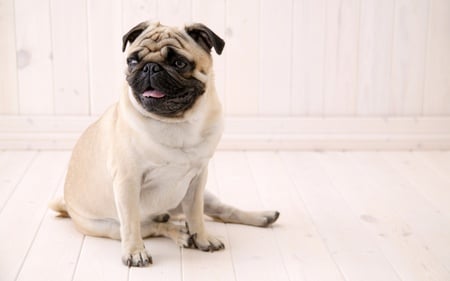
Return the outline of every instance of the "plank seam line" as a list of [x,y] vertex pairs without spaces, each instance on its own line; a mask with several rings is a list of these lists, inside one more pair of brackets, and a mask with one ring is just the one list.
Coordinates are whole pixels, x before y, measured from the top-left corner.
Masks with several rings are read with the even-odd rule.
[[70,280],[74,280],[77,270],[78,270],[79,262],[81,255],[82,252],[85,244],[85,241],[86,235],[83,235],[81,246],[78,252],[76,260],[76,264],[74,268],[72,273],[71,278]]
[[[289,275],[289,270],[287,269],[285,259],[282,253],[277,233],[274,228],[273,225],[270,225],[270,229],[276,245],[277,251],[279,258],[282,262],[281,263],[286,275],[287,279],[290,281],[291,279]],[[255,181],[256,176],[249,159],[248,151],[244,151],[244,154],[249,171],[251,176],[252,176],[253,182],[256,188],[256,193],[258,197],[259,201],[262,205],[263,209],[266,209],[267,207],[264,201],[261,196],[259,189],[259,187],[256,180]]]
[[308,215],[308,217],[314,229],[319,236],[320,241],[321,241],[323,246],[327,251],[328,256],[335,266],[343,281],[348,279],[344,276],[346,276],[342,270],[341,266],[337,262],[335,258],[332,254],[332,252],[327,242],[324,238],[316,223],[313,218],[311,211],[300,192],[297,188],[297,184],[293,178],[287,167],[286,158],[279,153],[278,154],[282,168],[286,171],[288,181],[290,182],[293,189],[293,192],[304,207],[305,211]]
[[[17,280],[21,273],[24,265],[30,252],[41,229],[43,223],[49,211],[48,207],[46,207],[45,211],[41,219],[40,220],[39,224],[35,231],[32,239],[29,245],[28,246],[27,250],[18,270],[14,279],[15,280]],[[63,173],[58,180],[56,185],[53,190],[51,197],[52,198],[54,197],[60,185],[64,179],[65,177],[65,173]]]
[[[328,169],[324,163],[325,161],[319,154],[315,153],[314,157],[316,161],[323,171],[329,180],[333,189],[346,204],[351,212],[357,215],[359,213],[348,201],[348,200],[342,192],[337,186],[336,180],[331,176]],[[393,264],[382,248],[379,242],[377,241],[375,236],[367,226],[363,223],[356,217],[356,221],[361,227],[361,229],[364,229],[366,234],[365,237],[369,237],[372,241],[371,242],[375,245],[381,256],[385,258],[385,259],[392,270],[398,278],[398,280],[402,280],[401,276],[397,269]],[[339,157],[347,159],[351,164],[351,165],[355,165],[354,159],[349,159],[349,155],[345,152],[339,153]]]
[[[13,196],[16,191],[17,191],[17,187],[21,184],[25,176],[28,172],[32,164],[33,164],[37,157],[38,153],[36,152],[35,152],[33,157],[30,160],[20,177],[20,178],[15,185],[14,189],[12,190],[8,196],[7,201],[6,199],[2,206],[0,206],[0,214]],[[7,150],[8,149],[4,150],[7,151]]]

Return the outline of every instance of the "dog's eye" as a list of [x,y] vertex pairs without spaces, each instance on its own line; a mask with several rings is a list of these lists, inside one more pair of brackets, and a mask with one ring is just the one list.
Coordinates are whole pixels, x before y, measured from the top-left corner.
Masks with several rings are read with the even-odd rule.
[[181,59],[176,59],[175,61],[174,59],[173,66],[174,66],[179,69],[183,69],[187,66],[187,62],[185,60]]
[[128,66],[133,67],[137,65],[138,64],[138,60],[137,59],[133,57],[129,57],[128,59],[127,57],[127,62]]

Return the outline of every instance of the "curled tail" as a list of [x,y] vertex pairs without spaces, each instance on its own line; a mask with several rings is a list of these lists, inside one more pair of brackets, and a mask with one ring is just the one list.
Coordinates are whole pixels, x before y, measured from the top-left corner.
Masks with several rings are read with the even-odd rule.
[[65,199],[61,197],[56,199],[55,199],[49,203],[48,207],[54,211],[59,213],[58,216],[61,217],[70,217],[70,216],[67,210],[66,204],[64,200]]

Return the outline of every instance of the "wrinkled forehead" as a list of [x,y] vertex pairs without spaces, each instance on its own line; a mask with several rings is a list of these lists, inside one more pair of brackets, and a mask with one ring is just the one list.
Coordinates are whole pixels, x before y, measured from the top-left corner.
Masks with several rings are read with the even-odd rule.
[[149,26],[137,39],[139,46],[143,46],[150,49],[150,51],[155,52],[167,45],[170,45],[176,48],[185,48],[186,43],[189,42],[189,37],[184,31],[171,27],[160,25],[157,26]]
[[158,24],[151,24],[133,43],[131,48],[129,48],[129,53],[137,53],[140,59],[153,59],[164,58],[167,54],[170,47],[189,59],[194,59],[193,57],[196,53],[192,46],[195,42],[185,31],[179,29]]

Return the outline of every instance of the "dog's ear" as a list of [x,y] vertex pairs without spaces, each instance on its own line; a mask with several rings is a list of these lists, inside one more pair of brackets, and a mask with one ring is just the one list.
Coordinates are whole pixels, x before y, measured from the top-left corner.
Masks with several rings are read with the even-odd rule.
[[213,47],[217,54],[221,54],[224,48],[225,44],[224,40],[217,35],[210,29],[204,25],[199,23],[195,23],[185,27],[185,31],[204,49],[209,53]]
[[136,38],[150,25],[149,22],[145,21],[147,22],[142,22],[135,26],[122,37],[123,44],[122,47],[122,52],[124,52],[126,48],[128,41],[130,44],[133,43]]

